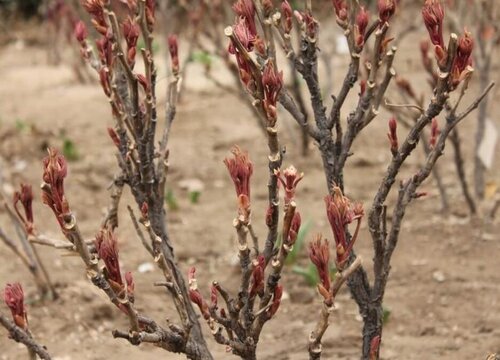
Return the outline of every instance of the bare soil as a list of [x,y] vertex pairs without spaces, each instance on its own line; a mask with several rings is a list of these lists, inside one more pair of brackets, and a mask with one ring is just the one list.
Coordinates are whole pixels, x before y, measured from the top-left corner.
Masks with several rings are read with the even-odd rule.
[[[500,222],[490,223],[481,218],[469,218],[458,185],[450,148],[439,162],[452,202],[452,210],[445,214],[440,209],[440,200],[431,178],[423,186],[429,195],[415,202],[407,212],[386,293],[385,306],[391,312],[382,336],[382,359],[484,359],[488,353],[500,352]],[[54,217],[40,201],[41,163],[47,146],[61,147],[64,139],[71,139],[79,154],[79,159],[71,162],[66,192],[84,235],[90,238],[96,233],[108,201],[107,187],[116,169],[113,146],[105,130],[113,123],[108,106],[98,85],[78,85],[70,66],[47,66],[46,50],[17,43],[0,49],[0,175],[4,182],[3,191],[10,193],[19,181],[34,184],[36,196],[35,219],[39,231],[60,239]],[[266,208],[267,156],[266,141],[251,114],[234,95],[219,91],[203,78],[201,69],[191,66],[171,139],[171,170],[167,184],[177,200],[178,209],[169,211],[168,220],[179,263],[186,272],[189,266],[196,265],[202,290],[207,296],[210,281],[217,280],[233,290],[237,289],[236,238],[231,224],[235,213],[234,191],[222,161],[234,143],[248,150],[255,165],[253,192],[254,225],[261,240],[265,237],[264,213]],[[28,304],[30,327],[38,340],[59,360],[102,359],[183,359],[147,345],[136,347],[110,336],[114,328],[126,329],[126,319],[88,282],[80,259],[50,248],[39,248],[57,286],[61,297],[54,302]],[[306,358],[307,340],[320,308],[319,295],[288,267],[284,276],[285,298],[275,319],[266,325],[259,350],[259,359],[290,360]],[[120,257],[124,269],[133,271],[136,282],[136,305],[155,319],[177,319],[169,295],[152,284],[162,278],[158,271],[138,272],[139,265],[152,262],[138,240],[126,211],[126,204],[135,204],[127,191],[122,203],[119,221]],[[386,135],[388,114],[382,113],[356,143],[346,174],[347,196],[369,206],[390,156]],[[323,201],[327,188],[316,149],[312,147],[310,158],[300,157],[299,138],[290,119],[281,116],[282,143],[287,146],[285,165],[293,164],[306,175],[299,187],[297,202],[303,219],[310,219],[312,226],[308,239],[316,232],[332,237],[325,215]],[[337,309],[324,340],[325,359],[358,359],[362,322],[347,289],[343,289],[337,300]],[[35,291],[33,281],[18,259],[0,243],[0,285],[20,280],[30,297]],[[425,79],[409,49],[416,44],[412,39],[401,51],[396,67],[417,82],[420,90],[426,89]],[[0,360],[27,358],[25,349],[9,340],[3,327],[0,331]],[[463,123],[461,131],[470,176],[475,119],[474,115]],[[365,224],[356,248],[371,276],[372,245]],[[198,203],[192,203],[181,183],[198,178],[204,185]],[[404,170],[403,179],[417,170],[424,157],[419,149]],[[208,329],[204,326],[216,359],[234,358],[211,339]],[[160,95],[166,84],[164,61],[160,60]],[[499,183],[499,156],[488,180]],[[0,212],[0,225],[11,231],[5,213]],[[304,248],[297,264],[307,266],[307,256]],[[345,69],[345,60],[335,60],[335,69]],[[334,85],[338,86],[342,70],[335,73]],[[496,114],[500,107],[493,101],[491,113]],[[8,309],[1,303],[0,311],[5,314]],[[478,91],[473,83],[470,93]],[[160,97],[160,109],[165,97]]]

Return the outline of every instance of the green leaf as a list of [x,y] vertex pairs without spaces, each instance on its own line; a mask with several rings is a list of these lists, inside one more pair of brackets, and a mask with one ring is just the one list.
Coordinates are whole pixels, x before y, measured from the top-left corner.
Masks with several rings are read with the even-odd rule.
[[213,59],[211,55],[207,52],[201,51],[194,51],[192,55],[190,59],[189,58],[190,61],[200,63],[207,66],[211,66]]
[[73,141],[67,138],[66,137],[63,141],[63,146],[62,150],[63,154],[68,161],[75,161],[79,159],[80,157],[79,153]]
[[[152,48],[153,53],[158,53],[160,48],[160,47],[157,41],[153,39]],[[140,37],[137,43],[137,48],[140,49],[145,48],[146,46],[143,38],[141,37]]]
[[308,285],[312,287],[316,286],[316,285],[319,281],[319,277],[316,270],[315,266],[311,263],[309,263],[308,267],[296,266],[293,267],[292,270],[295,273],[302,276]]
[[189,195],[190,201],[193,204],[197,204],[199,202],[199,198],[201,194],[201,192],[199,191],[192,191],[188,193],[190,194]]
[[388,322],[391,314],[391,310],[385,307],[383,307],[383,315],[382,320],[384,325]]
[[171,211],[175,211],[179,209],[179,206],[176,198],[173,191],[170,188],[165,195],[165,200],[167,204],[167,205]]
[[330,264],[330,277],[333,279],[335,276],[337,272],[337,269],[335,265],[334,264]]
[[16,129],[20,132],[25,132],[23,131],[27,130],[28,124],[24,121],[21,119],[16,119],[15,121],[15,125]]

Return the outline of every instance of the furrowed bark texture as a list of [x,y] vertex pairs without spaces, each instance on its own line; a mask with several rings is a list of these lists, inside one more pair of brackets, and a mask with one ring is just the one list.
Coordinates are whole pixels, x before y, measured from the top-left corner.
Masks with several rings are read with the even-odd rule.
[[163,197],[152,199],[147,203],[152,205],[153,213],[152,211],[151,222],[153,230],[156,234],[160,236],[162,240],[161,245],[162,254],[171,266],[172,275],[175,281],[178,285],[181,292],[180,296],[184,299],[188,318],[191,325],[189,333],[189,346],[185,349],[190,352],[186,354],[193,359],[208,360],[213,358],[209,351],[208,346],[202,332],[200,323],[191,302],[190,302],[184,277],[177,264],[172,245],[169,238],[166,225],[166,216]]
[[46,348],[36,342],[28,331],[21,328],[16,325],[12,322],[5,316],[2,314],[0,314],[0,323],[9,333],[11,339],[24,345],[25,345],[29,353],[30,359],[36,359],[38,355],[42,360],[50,360],[52,359]]

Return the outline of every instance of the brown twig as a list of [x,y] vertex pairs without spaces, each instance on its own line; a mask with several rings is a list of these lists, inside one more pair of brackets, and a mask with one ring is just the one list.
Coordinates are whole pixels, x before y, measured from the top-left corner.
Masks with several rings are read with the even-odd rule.
[[[314,330],[311,333],[309,337],[309,343],[308,348],[310,360],[318,360],[321,358],[322,350],[322,346],[321,344],[322,338],[329,325],[329,318],[331,314],[335,309],[334,303],[329,301],[324,301],[321,309],[319,318]],[[343,284],[361,265],[362,261],[360,257],[357,257],[343,272],[337,272],[331,286],[332,299],[335,299],[336,295]]]
[[0,323],[9,333],[11,339],[26,346],[28,350],[30,355],[30,359],[36,359],[37,354],[42,360],[50,360],[52,359],[46,348],[38,343],[32,336],[30,332],[21,328],[15,324],[2,314],[0,314]]

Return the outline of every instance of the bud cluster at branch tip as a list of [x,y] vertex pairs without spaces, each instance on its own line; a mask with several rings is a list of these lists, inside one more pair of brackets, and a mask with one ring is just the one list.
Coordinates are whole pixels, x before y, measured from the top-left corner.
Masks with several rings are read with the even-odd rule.
[[255,20],[255,15],[256,11],[253,0],[238,0],[233,6],[233,11],[237,14],[240,19],[244,19],[248,27],[249,32],[252,37],[255,37],[257,34],[257,30]]
[[43,203],[49,206],[55,214],[57,220],[63,231],[65,231],[63,224],[64,224],[64,217],[70,213],[69,206],[65,196],[64,184],[64,180],[67,175],[67,164],[65,158],[54,149],[50,148],[48,150],[48,156],[43,159],[43,165],[44,169],[43,173],[42,196]]
[[422,15],[424,23],[428,31],[431,42],[434,46],[436,57],[441,68],[446,62],[447,55],[446,52],[446,47],[444,43],[443,31],[444,9],[440,0],[426,0],[422,9]]
[[135,63],[136,49],[137,43],[139,36],[139,26],[136,21],[129,17],[125,21],[122,26],[123,30],[123,34],[126,42],[127,48],[127,62],[132,69]]
[[242,151],[236,144],[231,150],[234,158],[225,158],[224,162],[229,172],[229,174],[234,184],[238,201],[239,213],[247,220],[249,220],[250,212],[250,178],[253,172],[253,165],[248,156],[247,151]]
[[207,320],[210,318],[209,307],[207,303],[203,298],[198,288],[197,282],[195,277],[196,269],[195,267],[191,267],[188,273],[189,295],[190,299],[193,303],[197,305],[204,318]]
[[[446,47],[444,43],[443,30],[443,24],[445,12],[440,0],[425,0],[422,10],[422,15],[424,22],[429,34],[430,41],[435,47],[435,55],[440,69],[444,69],[448,59],[448,55]],[[451,69],[450,84],[452,90],[456,88],[462,81],[467,81],[473,72],[471,55],[474,47],[474,42],[470,32],[464,29],[464,34],[458,40],[457,49]],[[424,66],[428,72],[432,72],[430,63],[427,54],[427,47],[421,44],[422,55]],[[435,81],[438,77],[433,75]]]
[[265,263],[265,259],[263,255],[259,255],[254,261],[253,265],[254,265],[252,272],[251,282],[249,290],[249,298],[253,298],[258,295],[261,296],[264,294],[264,279]]
[[77,22],[74,29],[74,34],[78,42],[81,43],[85,41],[88,35],[88,31],[84,22],[80,20],[80,21]]
[[[231,39],[228,49],[229,53],[235,56],[239,71],[240,79],[247,89],[251,92],[255,91],[257,80],[253,77],[252,66],[253,66],[251,58],[246,54],[243,51],[249,52],[253,50],[255,43],[257,39],[255,35],[252,35],[244,18],[240,18],[232,28],[235,39]],[[243,49],[244,50],[238,49],[238,45],[236,42],[240,43]],[[263,51],[259,48],[259,52]]]
[[342,25],[346,22],[348,14],[346,0],[332,0],[333,5],[337,20],[338,23]]
[[379,20],[380,18],[381,26],[390,20],[390,18],[394,15],[396,8],[396,4],[395,0],[378,0]]
[[[106,279],[116,295],[120,298],[127,299],[132,303],[134,302],[134,295],[135,285],[132,273],[130,271],[125,273],[124,277],[125,281],[122,278],[118,252],[118,240],[115,234],[112,230],[102,228],[97,235],[96,233],[95,241],[95,245],[98,257],[104,262],[104,266],[103,271]],[[121,311],[127,314],[128,310],[126,306],[120,303],[118,306]]]
[[458,43],[456,56],[453,64],[452,69],[451,78],[452,86],[456,87],[461,82],[469,78],[473,72],[472,63],[472,53],[474,46],[474,42],[471,33],[464,29],[464,35],[459,38]]
[[318,37],[319,23],[313,16],[311,12],[307,10],[303,12],[294,11],[294,15],[300,27],[301,31],[307,38],[308,42],[312,43],[316,42]]
[[[361,219],[364,214],[362,204],[358,203],[352,205],[349,199],[343,195],[341,189],[337,186],[333,186],[332,194],[325,197],[325,202],[327,211],[327,215],[334,236],[336,247],[336,266],[339,271],[343,270],[350,255],[353,246],[357,238]],[[356,230],[349,241],[346,237],[346,226],[355,220],[357,220]]]
[[321,234],[317,234],[314,239],[314,240],[309,243],[309,258],[316,268],[318,273],[319,279],[320,281],[317,286],[318,292],[321,294],[325,301],[331,305],[333,304],[332,294],[330,292],[331,285],[330,270],[330,266],[329,262],[330,258],[330,252],[329,243],[327,239],[323,239]]
[[[31,185],[25,184],[20,184],[20,191],[15,191],[13,198],[13,205],[16,213],[18,217],[23,224],[28,235],[29,234],[33,234],[34,230],[34,224],[32,204],[33,200],[33,193]],[[19,202],[22,204],[24,214],[22,214],[18,206]]]
[[440,1],[441,0],[425,0],[422,10],[422,14],[424,22],[429,34],[432,44],[441,48],[444,49],[445,47],[443,35],[443,31],[444,9]]
[[282,172],[278,169],[274,170],[274,173],[277,177],[280,182],[283,186],[285,191],[285,196],[284,200],[285,204],[285,208],[292,201],[295,199],[296,188],[298,184],[304,177],[304,173],[298,173],[297,169],[292,165],[291,165]]
[[292,23],[293,11],[288,1],[287,0],[283,0],[281,5],[281,9],[282,17],[284,18],[284,22],[283,27],[286,34],[290,34],[290,33],[292,29]]
[[106,35],[108,30],[108,24],[105,17],[104,6],[104,0],[83,0],[82,3],[83,8],[91,15],[91,21],[97,31],[102,35]]
[[277,284],[274,290],[273,297],[273,299],[271,305],[267,312],[268,313],[268,317],[271,318],[275,315],[278,310],[280,306],[283,293],[283,287],[281,284]]
[[356,22],[354,27],[355,37],[356,46],[357,46],[360,51],[364,45],[364,39],[369,20],[369,15],[368,11],[366,11],[365,7],[361,6],[359,11],[356,17]]
[[12,284],[6,284],[4,291],[4,299],[5,303],[11,312],[14,323],[22,329],[27,330],[28,328],[27,312],[24,303],[24,293],[22,287],[19,283],[14,283]]
[[177,35],[173,34],[172,34],[168,36],[167,42],[170,55],[171,59],[171,65],[172,73],[176,76],[178,75],[179,71],[179,67],[178,46],[178,42]]
[[277,107],[278,97],[281,90],[283,86],[283,71],[277,72],[274,63],[270,58],[267,62],[264,68],[262,76],[262,83],[264,90],[264,102],[263,100],[264,109],[267,115],[268,123],[269,127],[273,127],[276,123],[277,119]]

